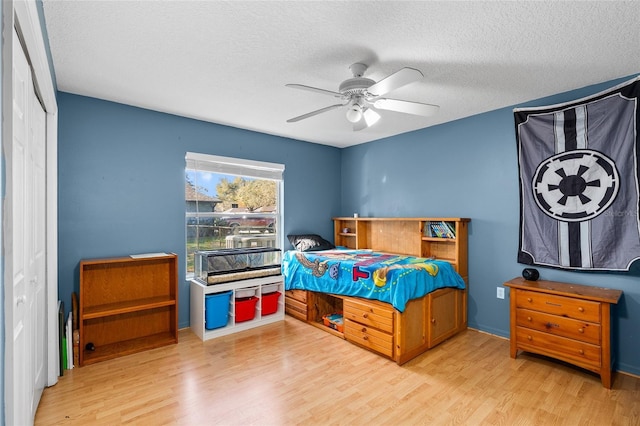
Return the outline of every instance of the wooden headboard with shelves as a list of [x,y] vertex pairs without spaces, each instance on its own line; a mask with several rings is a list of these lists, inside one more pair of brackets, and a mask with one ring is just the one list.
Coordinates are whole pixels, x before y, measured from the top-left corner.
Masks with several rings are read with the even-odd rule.
[[[468,284],[468,230],[469,218],[412,218],[334,217],[334,242],[336,246],[341,246],[353,249],[369,249],[376,251],[394,253],[427,258],[432,257],[437,259],[449,261]],[[438,236],[436,231],[440,230],[440,226],[451,231],[447,236]]]

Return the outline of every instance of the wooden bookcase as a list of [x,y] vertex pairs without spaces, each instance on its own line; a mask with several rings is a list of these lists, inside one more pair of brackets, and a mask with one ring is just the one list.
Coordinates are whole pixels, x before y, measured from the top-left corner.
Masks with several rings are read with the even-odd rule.
[[[178,278],[177,255],[163,253],[117,258],[82,260],[80,264],[79,331],[79,362],[81,366],[178,342],[177,288]],[[86,349],[87,343],[92,343],[95,350]]]

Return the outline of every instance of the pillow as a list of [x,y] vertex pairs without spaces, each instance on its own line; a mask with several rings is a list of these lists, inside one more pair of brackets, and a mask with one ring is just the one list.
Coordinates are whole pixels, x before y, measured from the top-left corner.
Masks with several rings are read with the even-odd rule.
[[332,243],[315,234],[311,234],[295,235],[287,235],[288,240],[296,250],[304,252],[309,251],[328,250],[336,248]]

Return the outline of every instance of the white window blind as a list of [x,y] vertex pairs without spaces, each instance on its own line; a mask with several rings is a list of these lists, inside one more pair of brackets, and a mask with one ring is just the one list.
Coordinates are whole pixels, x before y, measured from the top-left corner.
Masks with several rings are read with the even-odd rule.
[[196,170],[229,175],[244,176],[262,179],[282,180],[285,167],[281,164],[241,159],[219,156],[198,153],[186,152],[186,165],[187,169]]

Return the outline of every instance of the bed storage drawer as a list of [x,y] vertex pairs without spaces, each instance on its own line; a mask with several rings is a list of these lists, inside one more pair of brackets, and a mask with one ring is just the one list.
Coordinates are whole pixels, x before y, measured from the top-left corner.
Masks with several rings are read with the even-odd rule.
[[306,290],[287,290],[285,293],[285,297],[301,302],[306,304],[307,302],[308,297],[307,292]]
[[[286,291],[285,296],[285,312],[290,315],[296,318],[304,321],[308,321],[308,306],[306,300],[303,302],[294,297],[290,297],[290,291]],[[305,300],[306,298],[306,291],[293,290],[300,293],[304,293]]]
[[369,327],[348,319],[344,320],[344,335],[347,340],[367,348],[390,358],[393,358],[393,337],[391,334]]
[[354,321],[363,325],[369,326],[388,333],[393,333],[393,325],[394,311],[391,306],[387,307],[374,301],[370,301],[350,298],[345,298],[343,307],[344,311],[344,318]]
[[394,328],[394,310],[391,305],[380,303],[376,301],[346,297],[343,302],[344,330],[344,337],[349,341],[369,349],[390,358],[394,358],[394,340],[393,336]]

